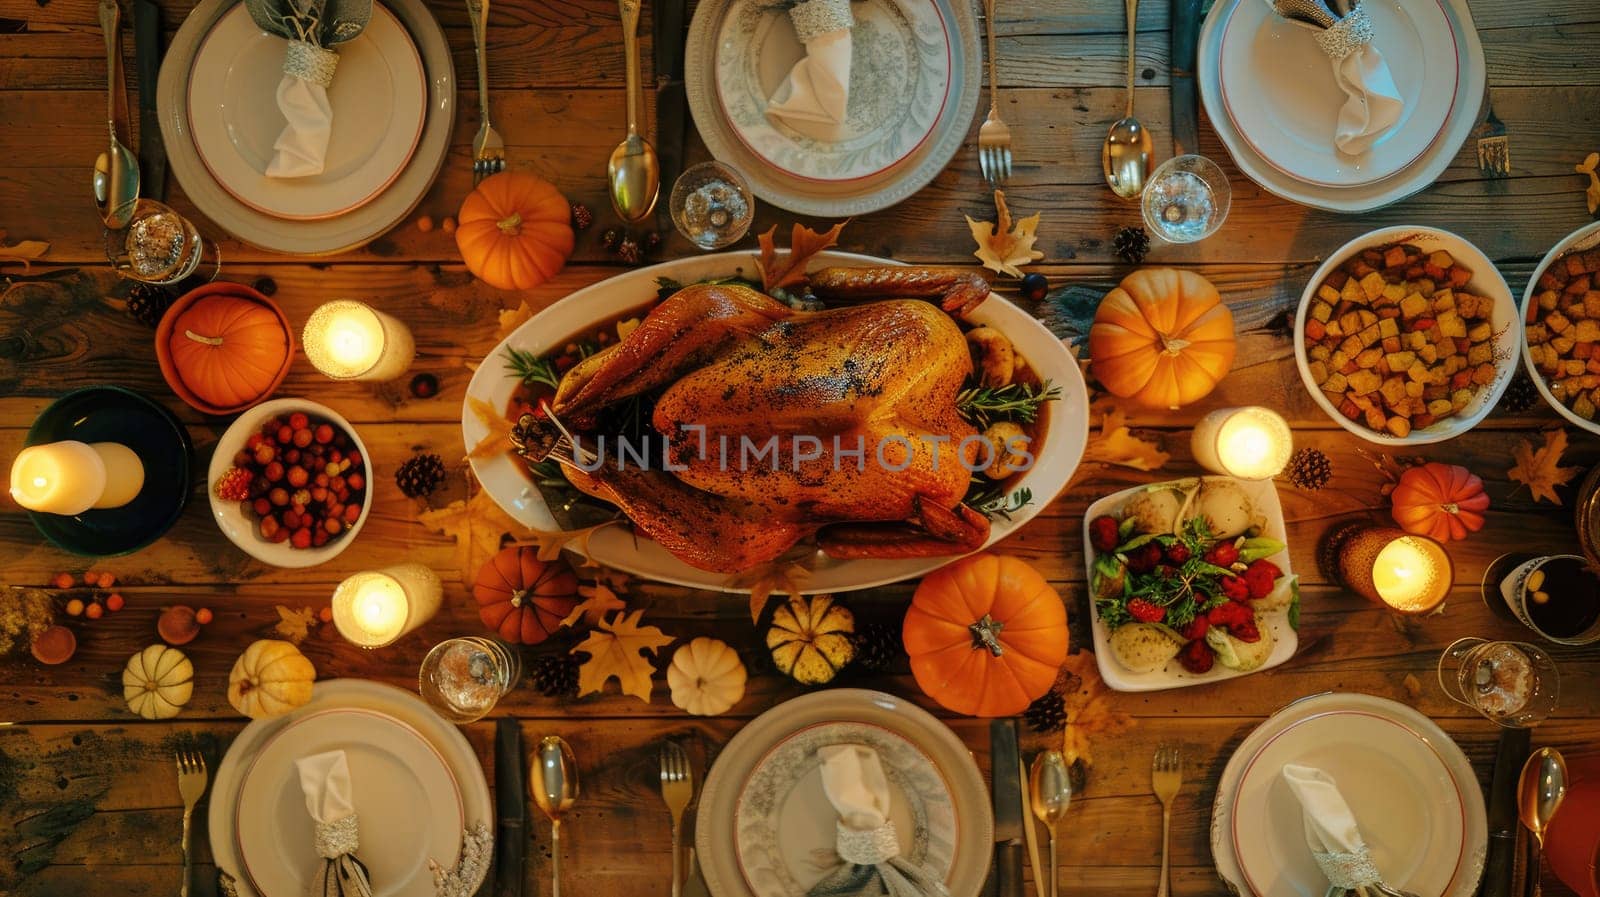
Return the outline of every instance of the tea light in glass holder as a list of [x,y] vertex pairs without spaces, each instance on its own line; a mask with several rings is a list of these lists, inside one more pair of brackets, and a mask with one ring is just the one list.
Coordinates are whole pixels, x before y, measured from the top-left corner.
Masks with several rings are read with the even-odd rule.
[[1195,461],[1208,470],[1246,480],[1265,480],[1280,474],[1290,459],[1293,446],[1290,428],[1283,417],[1270,409],[1258,406],[1214,410],[1202,418],[1193,431],[1191,446]]
[[332,379],[370,381],[389,381],[405,373],[415,356],[414,338],[408,328],[394,317],[355,300],[335,300],[319,306],[308,319],[302,334],[302,346],[309,361],[321,372]]
[[377,648],[391,644],[429,620],[438,611],[442,598],[442,584],[438,576],[427,566],[417,563],[404,563],[379,570],[356,573],[342,582],[333,593],[331,610],[334,624],[342,636],[353,644],[366,648]]
[[1324,569],[1335,582],[1363,597],[1406,615],[1422,615],[1440,611],[1453,583],[1453,565],[1444,547],[1433,539],[1396,528],[1355,522],[1337,530],[1323,544]]
[[142,489],[145,477],[143,464],[131,448],[117,443],[103,442],[91,444],[72,440],[27,447],[18,454],[11,469],[10,494],[19,505],[31,511],[72,516],[93,509],[118,508],[132,501]]

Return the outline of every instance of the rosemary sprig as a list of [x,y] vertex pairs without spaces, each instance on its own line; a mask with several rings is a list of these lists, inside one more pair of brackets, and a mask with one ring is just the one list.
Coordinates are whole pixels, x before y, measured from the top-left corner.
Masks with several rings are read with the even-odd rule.
[[528,386],[545,385],[554,388],[559,387],[560,377],[551,360],[528,351],[507,347],[504,353],[506,370]]
[[986,427],[997,420],[1011,420],[1031,423],[1035,421],[1040,407],[1046,402],[1060,398],[1060,389],[1046,380],[1043,384],[1014,383],[998,388],[976,386],[961,390],[956,399],[958,413],[977,426]]

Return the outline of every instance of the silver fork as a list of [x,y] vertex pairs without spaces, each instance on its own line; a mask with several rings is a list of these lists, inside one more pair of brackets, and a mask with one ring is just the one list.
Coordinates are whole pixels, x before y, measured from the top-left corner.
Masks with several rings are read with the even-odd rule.
[[662,797],[671,814],[672,864],[671,897],[681,897],[683,877],[680,822],[683,814],[693,795],[693,774],[685,753],[676,742],[668,741],[663,744],[660,757],[660,776]]
[[997,186],[1011,175],[1012,163],[1011,138],[1009,128],[1001,119],[998,113],[998,83],[996,74],[995,31],[995,0],[984,0],[986,35],[991,104],[988,114],[979,131],[979,156],[981,173],[990,183]]
[[183,750],[176,753],[179,792],[184,804],[182,824],[183,876],[180,887],[180,897],[186,897],[189,893],[192,864],[190,848],[190,835],[192,814],[196,804],[205,791],[208,781],[208,775],[205,760],[197,751]]
[[480,126],[473,140],[473,163],[474,185],[488,176],[505,170],[505,153],[503,140],[491,124],[488,98],[486,52],[486,29],[490,0],[465,0],[470,16],[476,56],[478,88],[480,103]]
[[1478,163],[1481,173],[1493,178],[1504,178],[1511,174],[1511,165],[1507,129],[1494,113],[1492,106],[1492,100],[1486,87],[1484,101],[1487,108],[1486,119],[1475,130]]
[[1169,855],[1171,804],[1180,789],[1182,780],[1182,767],[1181,756],[1176,745],[1162,744],[1157,746],[1152,765],[1152,785],[1154,793],[1163,806],[1163,825],[1160,881],[1156,897],[1169,897]]

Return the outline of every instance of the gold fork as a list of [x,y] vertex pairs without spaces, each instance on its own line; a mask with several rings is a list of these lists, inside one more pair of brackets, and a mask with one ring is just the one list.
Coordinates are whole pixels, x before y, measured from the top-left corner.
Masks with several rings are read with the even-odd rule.
[[1178,749],[1175,745],[1163,744],[1157,746],[1152,765],[1152,784],[1154,793],[1163,806],[1163,824],[1160,881],[1156,897],[1169,897],[1169,850],[1171,810],[1171,803],[1180,789],[1182,781],[1182,760]]
[[1486,88],[1485,101],[1487,112],[1484,122],[1475,129],[1478,163],[1481,172],[1493,178],[1505,178],[1511,174],[1511,164],[1509,146],[1509,138],[1506,127],[1494,113],[1491,101]]
[[474,40],[480,105],[480,125],[473,142],[473,162],[474,186],[486,177],[504,170],[505,166],[505,152],[503,139],[493,127],[490,120],[487,81],[486,44],[486,29],[490,0],[466,0]]
[[190,845],[191,820],[194,807],[205,791],[208,781],[207,767],[203,756],[192,750],[183,750],[176,753],[179,792],[184,803],[182,823],[183,875],[180,888],[180,897],[187,897],[189,892],[192,864]]
[[693,777],[692,770],[683,749],[675,742],[668,741],[663,744],[660,757],[660,776],[662,797],[671,814],[672,866],[671,897],[681,897],[682,883],[681,818],[693,795]]
[[997,186],[1010,176],[1012,164],[1011,138],[1009,128],[999,117],[997,106],[998,90],[995,55],[995,0],[984,0],[985,20],[991,105],[988,114],[979,131],[979,150],[980,168],[983,175],[991,184]]

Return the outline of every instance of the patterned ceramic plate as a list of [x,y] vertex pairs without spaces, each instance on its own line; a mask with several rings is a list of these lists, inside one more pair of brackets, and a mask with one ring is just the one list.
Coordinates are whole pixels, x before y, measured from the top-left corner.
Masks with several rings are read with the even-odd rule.
[[716,52],[716,84],[721,107],[736,137],[753,153],[776,168],[800,178],[837,181],[870,177],[908,158],[930,136],[950,95],[952,54],[949,29],[937,6],[929,0],[866,0],[852,4],[855,23],[847,118],[839,126],[774,120],[765,115],[768,101],[805,53],[784,10],[762,0],[735,0],[723,20]]
[[737,803],[735,851],[747,884],[756,897],[792,897],[806,893],[839,862],[834,851],[836,815],[824,792],[819,749],[827,745],[860,744],[872,748],[882,761],[891,792],[891,817],[899,837],[902,856],[946,878],[954,862],[957,820],[947,784],[930,758],[901,736],[877,726],[853,723],[829,723],[802,729],[779,743],[758,763]]

